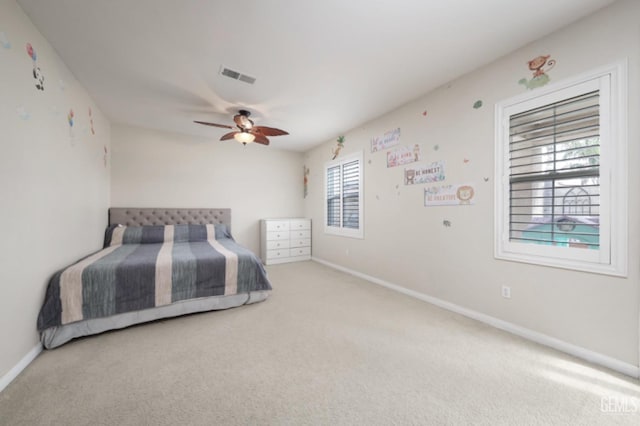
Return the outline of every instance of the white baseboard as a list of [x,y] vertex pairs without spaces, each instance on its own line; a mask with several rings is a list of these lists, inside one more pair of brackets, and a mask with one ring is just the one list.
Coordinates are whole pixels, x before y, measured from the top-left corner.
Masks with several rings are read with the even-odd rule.
[[327,261],[313,256],[312,260],[330,267],[418,299],[445,309],[479,321],[535,342],[555,349],[596,364],[635,378],[640,378],[640,368],[619,360],[572,344],[485,314],[409,289],[400,286]]
[[19,362],[0,379],[0,392],[2,392],[23,370],[41,353],[43,349],[42,345],[39,342],[35,347],[28,352]]

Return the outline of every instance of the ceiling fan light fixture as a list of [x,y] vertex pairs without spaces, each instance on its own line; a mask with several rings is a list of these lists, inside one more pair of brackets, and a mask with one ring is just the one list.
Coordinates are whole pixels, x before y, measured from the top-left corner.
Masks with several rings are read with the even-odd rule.
[[234,135],[234,137],[237,141],[243,143],[241,144],[245,145],[254,141],[256,136],[252,134],[247,132],[239,132]]

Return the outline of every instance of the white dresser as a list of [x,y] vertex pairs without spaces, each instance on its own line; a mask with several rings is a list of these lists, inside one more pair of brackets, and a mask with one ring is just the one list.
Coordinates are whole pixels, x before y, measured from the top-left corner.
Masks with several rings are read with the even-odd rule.
[[261,259],[265,265],[307,260],[311,259],[311,219],[303,218],[277,218],[273,219],[261,219]]

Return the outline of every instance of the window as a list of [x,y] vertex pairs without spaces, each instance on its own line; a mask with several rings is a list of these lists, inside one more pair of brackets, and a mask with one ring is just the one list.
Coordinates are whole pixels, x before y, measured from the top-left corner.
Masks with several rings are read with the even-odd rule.
[[627,215],[625,93],[623,64],[596,71],[562,84],[546,87],[500,103],[496,107],[496,258],[617,275],[626,275]]
[[363,238],[362,177],[362,151],[330,162],[325,164],[325,233],[359,238]]

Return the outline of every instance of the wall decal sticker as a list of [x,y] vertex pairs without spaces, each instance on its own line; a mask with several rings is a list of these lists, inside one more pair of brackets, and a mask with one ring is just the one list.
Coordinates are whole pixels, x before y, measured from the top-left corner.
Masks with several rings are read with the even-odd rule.
[[70,142],[72,146],[75,146],[75,132],[73,126],[74,128],[74,114],[75,116],[73,109],[70,109],[67,115],[67,121],[69,125],[69,132]]
[[427,116],[427,112],[428,114],[427,110],[424,110],[422,114],[423,116]]
[[30,113],[26,108],[22,106],[18,106],[16,109],[16,112],[19,118],[23,120],[29,120],[31,117]]
[[92,111],[91,107],[88,107],[88,111],[90,124],[90,131],[92,135],[95,135],[94,124],[93,122]]
[[475,189],[473,184],[451,184],[449,185],[433,186],[425,189],[424,196],[425,196],[424,203],[425,207],[434,206],[457,205],[469,205],[474,204]]
[[26,50],[28,54],[34,62],[36,61],[37,57],[36,53],[31,44],[27,42],[26,46]]
[[370,158],[368,161],[368,164],[372,164],[372,162]]
[[[555,59],[550,59],[550,55],[542,55],[528,61],[529,70],[533,71],[533,76],[529,81],[525,78],[520,79],[517,83],[524,85],[528,90],[544,86],[550,81],[550,77],[546,73],[554,67],[556,63]],[[547,68],[545,70],[544,68],[546,64]]]
[[30,43],[26,43],[26,50],[28,54],[31,58],[33,62],[33,67],[32,74],[34,79],[36,80],[35,87],[39,90],[44,91],[44,76],[41,70],[37,65],[36,61],[37,59],[37,55],[35,50]]
[[106,145],[103,146],[104,154],[103,158],[104,160],[104,167],[107,168],[108,160],[108,151]]
[[376,152],[380,150],[383,150],[391,146],[399,144],[400,138],[400,128],[398,128],[393,130],[386,132],[381,136],[373,137],[371,140],[371,153]]
[[420,161],[421,153],[419,144],[415,144],[412,148],[403,146],[387,152],[387,168],[394,167]]
[[483,102],[482,100],[478,100],[473,104],[473,108],[476,109],[478,109],[482,107],[483,106]]
[[335,160],[339,154],[341,150],[344,146],[344,143],[345,137],[341,135],[337,139],[337,145],[335,149],[333,151],[332,149],[333,158],[331,159]]
[[405,185],[409,185],[441,181],[445,179],[444,161],[437,161],[425,166],[416,166],[409,168],[405,168],[404,173],[405,181]]
[[444,227],[451,227],[451,222],[448,220],[443,220],[443,222],[442,223]]
[[0,32],[0,43],[4,49],[11,49],[11,44],[5,32],[1,31]]
[[440,147],[439,146],[438,144],[437,144],[433,146],[433,150],[436,151],[438,151]]
[[464,185],[457,188],[456,195],[459,200],[460,200],[460,204],[471,204],[471,202],[475,194],[475,191],[473,187],[469,185]]
[[303,193],[303,197],[306,198],[308,194],[308,178],[310,171],[310,169],[305,165],[303,165],[303,189],[304,189]]
[[463,161],[464,164],[466,164],[470,162],[470,160],[466,158],[464,158]]

